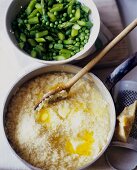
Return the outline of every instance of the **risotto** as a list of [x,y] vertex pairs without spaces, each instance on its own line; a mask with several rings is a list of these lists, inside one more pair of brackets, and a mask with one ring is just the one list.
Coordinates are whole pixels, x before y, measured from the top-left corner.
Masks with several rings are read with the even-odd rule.
[[38,111],[34,113],[34,107],[40,100],[44,94],[53,88],[55,88],[58,84],[67,82],[73,75],[65,73],[53,73],[51,74],[44,74],[33,79],[22,85],[13,97],[9,104],[7,113],[6,122],[6,130],[9,140],[11,144],[15,150],[20,156],[22,158],[34,166],[40,168],[44,170],[70,170],[77,169],[89,163],[98,156],[99,153],[101,152],[108,140],[108,136],[110,131],[110,119],[107,102],[103,98],[94,83],[88,82],[87,80],[81,79],[71,88],[68,98],[59,101],[54,103],[46,104]]

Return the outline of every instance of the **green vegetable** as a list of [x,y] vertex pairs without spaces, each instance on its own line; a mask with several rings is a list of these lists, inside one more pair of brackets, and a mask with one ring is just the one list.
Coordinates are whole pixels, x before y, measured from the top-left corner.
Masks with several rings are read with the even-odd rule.
[[36,0],[31,0],[26,10],[27,15],[29,15],[31,13],[35,6],[36,2]]
[[56,59],[56,60],[60,61],[61,60],[65,60],[66,59],[63,55],[60,55],[55,57]]
[[37,32],[35,36],[37,37],[35,38],[38,38],[48,35],[48,31],[46,29],[45,31],[39,32]]
[[31,51],[31,56],[34,58],[36,58],[37,54],[38,53],[34,50]]
[[76,30],[79,30],[81,27],[77,24],[75,24],[75,26],[74,24],[72,28]]
[[18,43],[19,48],[23,49],[24,47],[24,42],[19,42],[21,43]]
[[38,24],[39,22],[39,21],[38,17],[35,17],[28,19],[28,23],[31,24]]
[[65,43],[63,44],[73,44],[73,40],[70,39],[62,41]]
[[56,17],[53,13],[49,12],[48,11],[48,15],[49,17],[51,22],[55,22],[56,21]]
[[35,17],[38,11],[38,9],[34,9],[32,13],[28,16],[28,18],[32,18]]
[[21,41],[26,42],[26,35],[22,33],[20,35],[20,40],[23,40]]
[[90,9],[86,6],[82,5],[84,6],[81,6],[82,10],[88,14],[89,12],[90,14]]
[[67,12],[69,16],[72,12],[72,5],[69,5],[67,11]]
[[26,24],[27,30],[30,30],[31,28],[30,24]]
[[57,12],[62,10],[63,8],[63,4],[54,4],[51,10],[49,11],[52,12]]
[[75,15],[75,19],[78,20],[80,19],[80,10],[79,7],[76,11]]
[[42,8],[41,4],[37,3],[36,3],[35,7],[42,15]]
[[66,49],[62,49],[60,50],[60,54],[61,54],[66,58],[70,58],[71,54],[71,51]]
[[80,26],[86,26],[86,22],[82,20],[79,20],[77,21]]
[[45,9],[44,4],[44,0],[41,0],[41,4],[42,12],[43,16],[45,16]]
[[46,36],[45,39],[47,39],[49,41],[54,41],[54,39],[50,36]]
[[30,3],[19,13],[11,25],[18,43],[18,46],[29,54],[34,58],[45,60],[64,60],[69,58],[74,55],[78,52],[82,50],[86,43],[88,42],[90,34],[90,30],[93,25],[89,18],[90,9],[82,4],[76,0],[30,0]]
[[64,34],[60,32],[59,31],[58,36],[60,40],[64,40],[65,38]]
[[37,44],[35,40],[33,39],[28,39],[28,41],[30,45],[35,47]]
[[72,22],[67,22],[69,21],[65,22],[60,25],[59,26],[60,29],[65,28],[71,27],[73,24]]
[[63,45],[61,44],[55,44],[54,47],[56,49],[62,49],[63,47]]
[[36,41],[40,43],[41,42],[46,42],[44,38],[35,38]]
[[78,35],[78,30],[73,28],[71,32],[71,36],[74,37]]

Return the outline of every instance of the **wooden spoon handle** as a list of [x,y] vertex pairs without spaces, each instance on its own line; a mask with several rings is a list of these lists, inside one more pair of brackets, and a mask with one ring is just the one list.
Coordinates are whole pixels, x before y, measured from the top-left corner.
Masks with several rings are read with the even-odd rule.
[[132,23],[127,26],[122,32],[107,45],[97,56],[93,59],[80,71],[71,79],[70,80],[66,85],[67,90],[68,89],[72,87],[80,78],[84,75],[95,65],[111,50],[115,45],[119,42],[130,32],[137,26],[137,19],[135,19]]

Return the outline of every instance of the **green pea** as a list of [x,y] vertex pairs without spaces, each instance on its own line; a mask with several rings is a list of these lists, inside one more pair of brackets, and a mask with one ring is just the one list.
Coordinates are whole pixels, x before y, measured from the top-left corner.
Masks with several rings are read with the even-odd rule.
[[79,42],[80,41],[79,38],[76,38],[76,41]]
[[48,26],[50,24],[47,20],[46,25]]
[[88,41],[86,40],[84,40],[85,45]]
[[50,23],[50,27],[53,27],[54,26],[53,23]]
[[90,36],[85,36],[85,39],[88,39],[89,37]]
[[72,10],[73,15],[75,12],[75,10]]
[[57,42],[60,44],[63,42],[60,40]]
[[25,25],[28,21],[26,20],[24,20]]
[[58,21],[55,21],[55,25],[58,25]]
[[90,31],[89,30],[85,30],[85,33],[89,33]]
[[74,16],[71,14],[68,16],[71,18]]
[[85,48],[83,47],[84,46],[80,47],[80,51],[81,51]]
[[49,48],[52,49],[53,48],[53,44],[49,44]]
[[66,17],[67,15],[67,13],[64,13],[63,16]]

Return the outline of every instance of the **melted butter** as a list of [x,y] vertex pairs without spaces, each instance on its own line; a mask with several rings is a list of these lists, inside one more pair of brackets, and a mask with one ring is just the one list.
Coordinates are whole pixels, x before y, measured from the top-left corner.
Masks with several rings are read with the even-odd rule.
[[48,109],[44,108],[40,109],[40,110],[36,115],[36,121],[41,124],[49,123],[50,121],[50,115]]
[[80,155],[87,156],[91,155],[92,146],[94,142],[93,133],[94,132],[82,131],[84,132],[80,132],[77,136],[78,137],[74,139],[70,139],[66,141],[66,143],[65,147],[66,151],[70,154],[76,154]]

